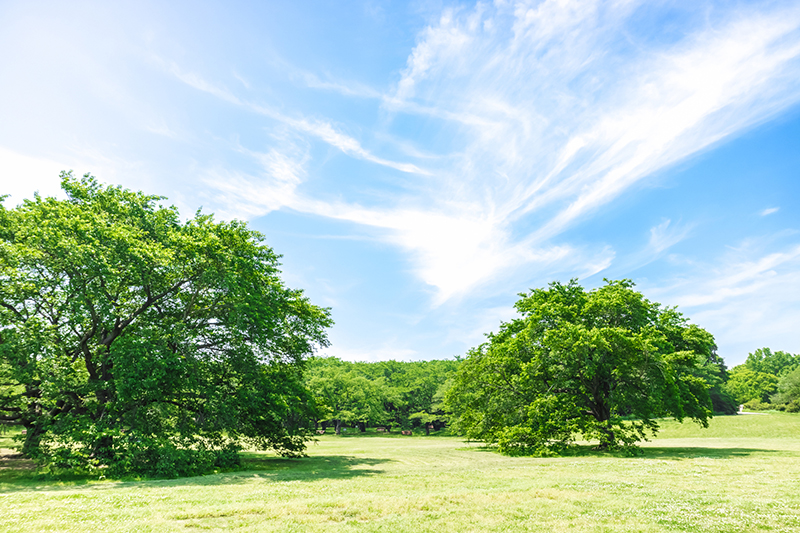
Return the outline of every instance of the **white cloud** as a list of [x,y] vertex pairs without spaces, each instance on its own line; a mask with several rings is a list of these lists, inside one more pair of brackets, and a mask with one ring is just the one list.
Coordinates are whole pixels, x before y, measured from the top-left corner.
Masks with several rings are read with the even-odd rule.
[[770,207],[772,208],[767,208],[760,212],[761,217],[762,216],[766,216],[778,212],[780,208],[778,207]]
[[0,195],[11,195],[5,202],[7,207],[19,205],[26,198],[31,199],[37,190],[42,196],[58,196],[60,192],[60,184],[59,173],[63,170],[69,170],[69,166],[49,159],[30,157],[0,146]]
[[285,141],[281,151],[274,147],[265,153],[250,151],[239,146],[238,150],[256,160],[263,170],[255,175],[218,167],[203,172],[201,180],[214,191],[214,195],[209,199],[217,215],[224,219],[235,218],[248,220],[285,207],[295,208],[301,207],[303,202],[298,196],[296,190],[306,177],[307,152],[296,145]]
[[357,140],[336,130],[330,123],[323,121],[315,121],[304,119],[292,119],[265,109],[259,106],[250,106],[253,108],[298,130],[312,135],[351,156],[395,169],[407,173],[412,173],[424,175],[429,175],[430,173],[411,163],[401,163],[392,161],[376,156],[362,147]]
[[673,246],[687,237],[691,230],[691,226],[676,224],[672,224],[671,219],[666,219],[660,224],[650,229],[650,239],[648,245],[649,251],[656,255]]
[[[680,300],[686,307],[694,307],[710,304],[718,304],[735,297],[758,292],[768,285],[772,284],[780,269],[789,265],[796,266],[800,257],[800,245],[781,252],[776,252],[754,259],[746,259],[734,260],[721,269],[714,269],[715,275],[713,279],[706,280],[701,291],[682,295]],[[800,274],[789,272],[789,276],[796,276],[800,282]]]
[[660,287],[642,288],[649,296],[671,305],[677,304],[691,320],[715,335],[720,345],[720,352],[729,364],[740,364],[750,351],[765,346],[800,353],[800,340],[797,335],[797,325],[800,321],[800,311],[796,305],[800,298],[800,246],[796,243],[774,250],[766,250],[765,246],[774,246],[772,239],[766,238],[745,242],[725,255],[699,265],[680,279],[665,283]]
[[112,159],[94,149],[82,147],[73,147],[65,154],[53,158],[29,156],[4,147],[0,146],[0,195],[11,195],[5,202],[6,206],[15,206],[21,203],[25,198],[32,199],[36,191],[42,196],[66,197],[60,187],[60,172],[72,170],[77,178],[88,172],[97,176],[102,176],[104,182],[113,182],[119,175],[118,169],[122,167],[131,169],[137,167],[133,163]]
[[[466,205],[452,207],[448,214],[416,209],[379,210],[363,208],[343,203],[333,204],[301,200],[291,206],[298,210],[357,223],[385,230],[385,239],[408,251],[411,255],[418,277],[437,290],[434,300],[436,306],[495,275],[499,272],[506,272],[532,263],[544,267],[557,263],[574,264],[579,261],[586,269],[585,253],[566,246],[533,247],[524,242],[514,245],[508,244],[506,231],[491,218],[475,213]],[[600,264],[589,265],[592,274],[608,265],[608,250],[601,254]]]
[[378,91],[366,85],[360,83],[335,80],[322,80],[314,74],[309,72],[301,71],[300,74],[306,85],[310,88],[336,92],[344,96],[378,99],[382,98],[382,94]]
[[[795,6],[771,11],[763,7],[723,14],[709,12],[709,20],[677,42],[660,44],[656,41],[620,44],[618,39],[639,3],[551,2],[479,5],[473,10],[447,10],[437,22],[422,32],[393,95],[383,101],[388,110],[437,117],[452,123],[442,125],[467,142],[451,175],[439,175],[438,187],[470,206],[470,213],[491,214],[491,230],[479,231],[453,214],[427,220],[464,249],[482,250],[495,257],[462,278],[432,275],[445,267],[453,251],[446,246],[429,246],[436,229],[419,236],[411,229],[404,236],[418,248],[419,273],[448,297],[494,277],[525,257],[519,250],[546,247],[548,242],[649,175],[756,123],[800,99],[800,11]],[[652,230],[648,253],[658,254],[686,237],[692,228],[666,222]],[[540,220],[526,237],[516,240],[510,236],[531,217]],[[436,216],[448,213],[441,207]]]
[[419,82],[433,74],[440,67],[444,67],[443,63],[453,61],[461,63],[465,61],[463,53],[466,46],[472,38],[471,34],[475,29],[476,16],[480,17],[481,6],[479,5],[475,13],[468,16],[468,28],[461,27],[453,9],[448,9],[444,11],[436,27],[429,27],[423,32],[423,36],[419,43],[413,50],[408,60],[406,68],[398,85],[395,97],[401,100],[414,97],[415,87]]
[[[423,151],[439,155],[429,170],[412,161],[398,162],[368,149],[329,119],[297,118],[239,98],[224,89],[172,67],[173,74],[191,86],[288,126],[297,132],[322,141],[355,159],[371,162],[409,175],[393,205],[361,206],[344,199],[331,203],[297,191],[298,180],[273,180],[264,188],[276,194],[250,195],[253,178],[234,175],[223,187],[227,198],[256,213],[284,206],[378,228],[385,232],[385,239],[409,252],[417,276],[437,290],[436,304],[502,277],[521,264],[546,265],[558,261],[580,273],[594,274],[608,267],[616,254],[602,243],[592,252],[552,240],[655,172],[740,132],[800,100],[800,9],[794,6],[747,6],[725,11],[686,12],[693,20],[682,37],[638,36],[634,14],[641,9],[659,9],[643,2],[579,2],[550,0],[543,2],[477,4],[474,9],[446,9],[436,21],[421,32],[392,93],[375,100],[386,112],[427,116],[442,142]],[[666,221],[651,230],[648,252],[653,257],[687,237],[692,227]],[[372,91],[326,80],[297,69],[306,84],[356,97],[374,97]],[[580,254],[582,267],[569,259]],[[415,150],[402,149],[413,161]]]
[[244,107],[254,112],[280,122],[296,130],[310,135],[340,150],[344,153],[353,157],[395,169],[402,172],[429,175],[429,172],[424,170],[413,164],[393,161],[379,157],[363,147],[358,140],[339,131],[327,121],[302,118],[293,118],[268,107],[241,99],[228,90],[207,81],[197,74],[185,72],[175,64],[171,64],[169,70],[177,79],[198,90],[205,92],[234,105]]

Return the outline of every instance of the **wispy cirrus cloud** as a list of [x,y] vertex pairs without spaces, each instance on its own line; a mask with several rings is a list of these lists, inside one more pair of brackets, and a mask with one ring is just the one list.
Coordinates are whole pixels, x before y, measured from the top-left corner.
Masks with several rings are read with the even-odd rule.
[[[424,30],[390,99],[390,109],[439,117],[461,142],[461,158],[439,184],[448,194],[473,205],[472,212],[492,214],[493,231],[504,250],[523,250],[543,246],[650,175],[772,116],[775,112],[800,101],[800,10],[794,6],[709,12],[706,20],[694,20],[687,34],[678,40],[635,36],[635,17],[643,4],[632,2],[610,3],[544,1],[446,10],[441,19]],[[691,227],[690,223],[678,229],[667,222],[652,233],[651,246],[656,254],[684,238]],[[484,246],[483,251],[503,258],[491,267],[464,278],[475,281],[492,278],[525,254],[503,254]],[[445,253],[425,256],[428,273],[444,269],[449,256]],[[464,227],[464,239],[470,239],[471,228]],[[533,227],[521,235],[517,227]]]
[[430,173],[414,164],[398,162],[377,156],[363,147],[358,140],[337,130],[329,121],[290,117],[273,109],[238,97],[231,91],[207,81],[197,74],[184,71],[174,63],[169,66],[169,70],[177,79],[198,90],[205,92],[231,104],[243,107],[288,126],[298,131],[312,136],[340,150],[350,156],[384,166],[406,173],[427,175]]
[[687,237],[692,229],[690,225],[673,224],[670,219],[666,219],[659,224],[650,229],[650,238],[648,244],[648,251],[658,254],[673,246]]
[[337,80],[325,79],[321,79],[314,74],[306,71],[299,71],[299,75],[306,86],[310,88],[336,92],[344,96],[351,97],[379,99],[382,98],[382,93],[364,84],[360,83]]
[[[730,299],[757,292],[774,283],[780,272],[799,278],[796,267],[800,261],[800,246],[793,246],[778,252],[774,252],[755,257],[749,257],[746,252],[755,246],[745,245],[742,249],[730,254],[730,258],[720,267],[711,270],[713,277],[702,282],[703,288],[682,295],[679,300],[687,307],[695,307],[712,304],[718,304],[726,302]],[[788,286],[800,287],[797,283],[792,283]]]
[[479,8],[460,17],[454,11],[444,15],[437,26],[426,29],[397,88],[397,98],[413,96],[424,105],[458,116],[469,112],[498,127],[467,132],[473,157],[476,181],[487,175],[486,167],[500,168],[514,177],[508,184],[495,178],[497,195],[505,211],[518,217],[539,209],[556,208],[555,215],[540,229],[539,238],[548,238],[593,209],[613,199],[641,178],[704,148],[800,99],[797,92],[800,48],[800,13],[795,9],[770,14],[742,13],[700,30],[676,44],[618,47],[612,40],[634,10],[631,3],[603,5],[544,2],[528,9],[516,4],[512,12]]
[[278,150],[274,148],[265,153],[244,151],[251,157],[257,160],[261,167],[261,172],[253,174],[217,167],[206,170],[201,175],[201,180],[215,191],[214,203],[222,207],[217,214],[223,218],[251,219],[281,208],[296,206],[299,201],[296,189],[302,182],[306,174],[304,163],[309,156],[294,145],[289,149]]
[[[439,18],[420,32],[395,85],[382,96],[305,73],[301,76],[308,85],[359,98],[368,96],[389,115],[390,131],[392,118],[426,117],[425,141],[400,128],[392,134],[419,153],[438,154],[435,166],[406,149],[410,161],[399,162],[368,149],[327,120],[292,116],[243,99],[173,66],[172,74],[193,87],[281,123],[299,133],[322,141],[355,159],[374,163],[412,176],[399,188],[394,205],[359,205],[347,197],[331,204],[307,191],[282,203],[264,199],[262,209],[270,210],[279,204],[384,230],[386,240],[406,250],[419,278],[436,289],[438,303],[505,276],[521,265],[546,265],[559,260],[572,269],[569,256],[580,256],[579,264],[594,265],[585,272],[597,272],[614,261],[615,251],[601,244],[590,250],[557,241],[564,234],[652,174],[747,129],[800,101],[800,8],[791,4],[762,4],[679,11],[685,31],[679,35],[641,24],[644,14],[664,7],[643,2],[545,2],[500,2],[444,10]],[[687,236],[692,224],[677,226],[668,221],[651,230],[650,251],[659,254]],[[235,199],[235,180],[229,181],[229,195]]]
[[720,351],[726,360],[735,364],[743,361],[749,352],[766,345],[789,351],[800,351],[800,345],[796,332],[800,316],[796,303],[800,297],[800,244],[776,245],[774,236],[747,240],[722,255],[696,264],[676,279],[665,280],[656,287],[644,287],[648,294],[668,302],[680,302],[680,310],[688,313],[692,321],[714,333],[721,343]]

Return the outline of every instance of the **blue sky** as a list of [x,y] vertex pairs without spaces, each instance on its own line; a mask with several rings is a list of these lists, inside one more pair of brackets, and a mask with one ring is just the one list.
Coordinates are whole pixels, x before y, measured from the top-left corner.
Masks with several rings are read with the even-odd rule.
[[577,277],[587,289],[601,285],[603,278],[631,278],[649,299],[677,307],[716,337],[720,353],[732,367],[760,346],[800,353],[800,6],[795,2],[581,2],[548,0],[539,2],[72,2],[0,1],[0,193],[11,194],[7,207],[34,193],[58,194],[58,171],[91,172],[102,181],[166,196],[188,217],[199,207],[220,217],[246,219],[282,255],[286,284],[304,289],[314,303],[331,307],[336,322],[327,354],[351,360],[450,358],[481,342],[484,334],[512,317],[518,292]]

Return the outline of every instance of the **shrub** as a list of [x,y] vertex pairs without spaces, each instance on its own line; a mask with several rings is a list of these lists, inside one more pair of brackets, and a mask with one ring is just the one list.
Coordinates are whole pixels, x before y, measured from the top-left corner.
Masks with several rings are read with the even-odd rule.
[[758,411],[762,411],[772,409],[775,407],[768,403],[762,401],[758,399],[754,399],[743,404],[745,410]]

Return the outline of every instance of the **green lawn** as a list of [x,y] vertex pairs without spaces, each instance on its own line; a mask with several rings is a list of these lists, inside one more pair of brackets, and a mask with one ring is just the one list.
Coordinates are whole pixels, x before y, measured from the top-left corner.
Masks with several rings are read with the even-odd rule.
[[94,481],[39,481],[21,462],[0,464],[0,531],[160,531],[234,529],[242,531],[591,531],[596,532],[630,531],[800,531],[800,415],[774,413],[764,416],[715,417],[706,431],[694,425],[666,422],[659,440],[646,444],[644,457],[630,458],[590,453],[560,458],[508,458],[452,437],[324,436],[309,449],[310,458],[289,460],[256,453],[247,457],[252,470],[185,479],[132,482]]

